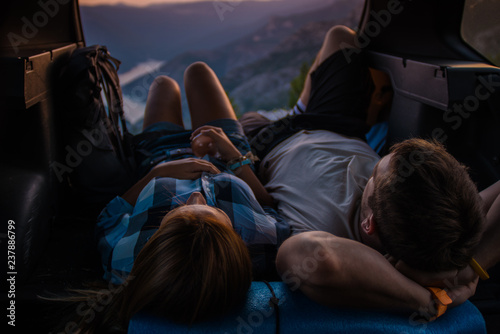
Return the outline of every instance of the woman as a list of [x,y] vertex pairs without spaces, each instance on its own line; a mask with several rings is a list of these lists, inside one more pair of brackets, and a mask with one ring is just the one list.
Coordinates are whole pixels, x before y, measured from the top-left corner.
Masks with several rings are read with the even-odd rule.
[[[275,271],[274,262],[277,248],[289,236],[289,229],[272,208],[273,200],[252,171],[250,149],[227,96],[213,71],[205,63],[194,63],[186,69],[184,81],[194,132],[186,131],[183,126],[179,88],[175,81],[165,76],[158,77],[152,84],[146,105],[143,132],[138,138],[139,168],[143,176],[129,191],[111,201],[99,216],[96,232],[104,270],[104,279],[118,286],[94,294],[95,303],[102,309],[88,308],[92,314],[79,314],[78,327],[82,332],[106,330],[125,331],[131,317],[139,311],[144,310],[182,322],[189,323],[224,314],[244,300],[252,279]],[[199,153],[201,147],[210,153],[201,159],[193,156],[192,152]],[[112,295],[99,305],[102,294]]]

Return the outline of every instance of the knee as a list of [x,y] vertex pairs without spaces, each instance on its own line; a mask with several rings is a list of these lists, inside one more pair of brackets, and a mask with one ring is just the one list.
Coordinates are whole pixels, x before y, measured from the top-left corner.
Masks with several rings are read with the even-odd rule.
[[212,70],[205,62],[199,61],[193,63],[186,68],[184,75],[185,80],[190,78],[193,77],[198,77],[203,76],[209,74],[211,74]]
[[171,91],[180,92],[180,89],[178,83],[173,79],[169,77],[164,75],[159,75],[161,76],[156,77],[153,82],[151,86],[151,89],[159,89],[167,91]]
[[351,29],[342,25],[338,25],[331,28],[327,33],[325,39],[324,43],[329,45],[338,47],[339,48],[355,48],[355,43],[356,33]]

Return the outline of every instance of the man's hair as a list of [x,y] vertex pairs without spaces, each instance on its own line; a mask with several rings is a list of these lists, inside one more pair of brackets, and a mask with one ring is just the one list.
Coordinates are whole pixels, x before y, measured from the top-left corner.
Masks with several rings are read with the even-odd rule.
[[382,243],[388,253],[417,269],[432,272],[464,268],[470,261],[480,238],[484,217],[481,200],[476,187],[470,178],[465,167],[446,151],[443,145],[436,141],[428,141],[420,139],[409,139],[394,146],[390,151],[394,154],[390,159],[387,173],[375,179],[374,191],[368,202],[374,216]]

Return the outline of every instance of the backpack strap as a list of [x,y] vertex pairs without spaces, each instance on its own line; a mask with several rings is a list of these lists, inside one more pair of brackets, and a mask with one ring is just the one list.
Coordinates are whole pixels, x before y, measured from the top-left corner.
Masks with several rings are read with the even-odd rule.
[[107,105],[107,113],[106,115],[110,122],[110,130],[113,134],[112,139],[121,160],[125,162],[126,167],[131,171],[133,170],[133,152],[131,140],[132,136],[128,131],[124,114],[122,93],[117,72],[121,63],[119,60],[110,55],[106,47],[97,45],[96,47],[95,59],[96,67],[98,71],[98,77]]

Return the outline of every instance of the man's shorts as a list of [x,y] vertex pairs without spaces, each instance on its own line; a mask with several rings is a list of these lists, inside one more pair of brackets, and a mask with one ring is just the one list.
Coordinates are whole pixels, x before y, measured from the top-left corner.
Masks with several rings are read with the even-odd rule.
[[[151,125],[134,138],[136,163],[138,167],[138,176],[141,177],[148,173],[151,168],[162,162],[177,160],[185,158],[193,157],[190,138],[192,131],[186,130],[182,127],[176,124],[168,122],[159,122]],[[209,125],[222,128],[232,143],[240,152],[243,156],[251,150],[242,128],[238,121],[231,119],[219,119],[206,123]],[[209,159],[220,171],[226,171],[226,166],[221,162],[216,159]]]
[[321,63],[315,71],[311,73],[311,95],[305,113],[294,116],[289,116],[264,127],[249,140],[254,151],[261,159],[273,148],[282,141],[301,130],[327,130],[351,137],[357,137],[365,140],[365,135],[368,130],[366,123],[366,114],[374,87],[373,81],[364,55],[360,50],[339,50]]

